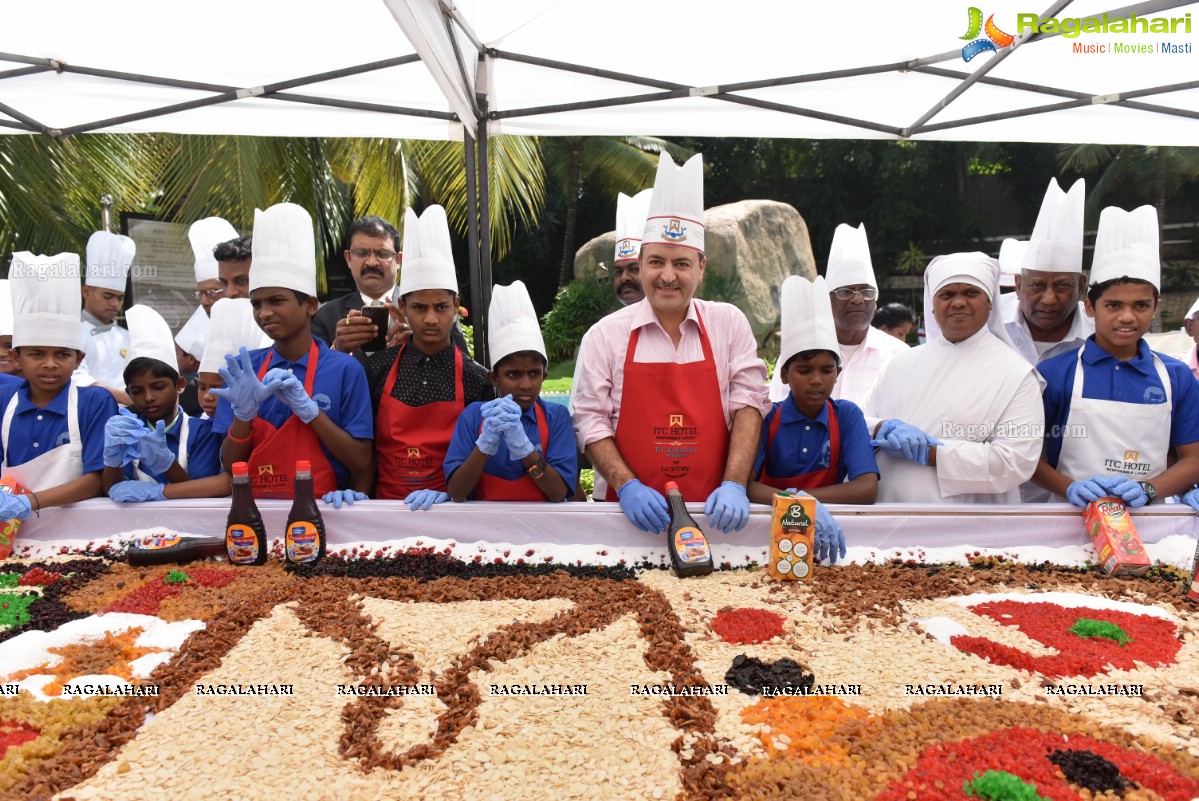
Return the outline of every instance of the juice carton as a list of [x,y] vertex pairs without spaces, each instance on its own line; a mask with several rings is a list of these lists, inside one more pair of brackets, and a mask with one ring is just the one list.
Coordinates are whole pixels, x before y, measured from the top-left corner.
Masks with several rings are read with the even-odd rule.
[[[7,520],[0,521],[0,559],[7,559],[11,554],[17,532],[23,522],[19,519],[15,518]],[[24,494],[25,488],[15,480],[7,476],[0,479],[0,491],[9,494]]]
[[773,498],[770,557],[767,568],[771,578],[790,580],[809,580],[813,577],[812,568],[812,554],[815,529],[816,500],[809,496],[797,496],[778,491]]
[[1090,503],[1083,512],[1084,523],[1100,562],[1107,573],[1116,576],[1128,575],[1142,576],[1152,567],[1134,523],[1123,502],[1119,498],[1105,497]]

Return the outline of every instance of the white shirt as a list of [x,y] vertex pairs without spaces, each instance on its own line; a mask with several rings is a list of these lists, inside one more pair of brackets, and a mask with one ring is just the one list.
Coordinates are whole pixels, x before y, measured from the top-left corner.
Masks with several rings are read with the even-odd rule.
[[115,389],[123,389],[125,385],[123,373],[130,344],[130,333],[118,325],[107,327],[84,312],[81,327],[85,356],[79,369],[97,383]]
[[944,444],[937,447],[937,466],[920,465],[880,451],[877,456],[880,473],[878,502],[1019,503],[1019,485],[1030,478],[1040,457],[1044,430],[1044,413],[1037,372],[986,328],[956,345],[940,338],[893,358],[887,365],[862,405],[867,420],[895,418],[917,427]]
[[1000,311],[1005,328],[1017,351],[1029,364],[1034,365],[1065,352],[1082,346],[1090,335],[1095,332],[1093,320],[1086,315],[1084,305],[1080,300],[1069,330],[1060,342],[1047,344],[1035,342],[1024,317],[1020,310],[1019,299],[1015,292],[1000,296]]
[[[886,364],[897,355],[910,350],[906,343],[876,328],[871,326],[861,344],[853,347],[841,346],[842,364],[843,369],[836,382],[831,397],[836,400],[849,400],[860,406]],[[786,398],[790,388],[781,380],[781,365],[776,365],[775,374],[770,384],[770,402],[777,402]]]

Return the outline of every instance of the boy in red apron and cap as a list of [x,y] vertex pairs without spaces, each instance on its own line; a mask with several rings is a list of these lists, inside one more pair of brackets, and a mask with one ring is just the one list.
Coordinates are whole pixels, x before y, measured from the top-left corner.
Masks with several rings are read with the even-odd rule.
[[403,258],[399,285],[400,301],[412,334],[408,341],[369,356],[367,367],[371,398],[376,407],[375,455],[377,478],[375,498],[404,500],[415,512],[449,500],[443,464],[459,417],[466,405],[495,398],[486,370],[454,347],[451,336],[459,305],[457,280],[445,210],[433,204],[419,217],[410,208],[405,215]]
[[577,471],[577,454],[569,413],[564,405],[543,402],[539,396],[548,363],[537,316],[524,284],[518,281],[509,286],[494,286],[488,317],[490,354],[494,363],[490,378],[501,397],[497,400],[471,404],[460,414],[444,465],[449,494],[454,501],[462,501],[473,495],[475,500],[562,501],[574,494]]
[[315,493],[333,501],[363,499],[373,480],[371,455],[373,427],[366,381],[361,365],[351,356],[333,351],[311,335],[311,321],[316,312],[315,247],[311,217],[302,207],[284,203],[256,212],[249,283],[250,299],[257,324],[274,342],[272,347],[225,357],[227,366],[219,371],[225,387],[211,391],[220,398],[212,430],[225,438],[220,456],[226,469],[239,460],[249,462],[251,480],[256,498],[292,498],[296,461],[310,461]]
[[775,491],[803,491],[817,500],[816,557],[831,564],[846,554],[844,534],[823,503],[874,503],[878,486],[878,469],[864,415],[852,401],[829,399],[841,369],[837,335],[825,278],[817,277],[813,283],[798,275],[786,278],[781,289],[782,333],[779,374],[789,386],[790,392],[765,417],[748,494],[752,502],[770,504]]

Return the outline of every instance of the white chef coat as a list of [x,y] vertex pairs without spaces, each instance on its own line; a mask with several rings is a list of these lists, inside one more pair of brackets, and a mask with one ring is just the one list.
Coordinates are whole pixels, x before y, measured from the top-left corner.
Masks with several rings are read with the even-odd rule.
[[1087,316],[1083,303],[1079,301],[1070,329],[1059,343],[1055,343],[1039,352],[1031,332],[1021,311],[1017,294],[1011,293],[1000,296],[1000,311],[1004,326],[1017,351],[1029,364],[1034,365],[1060,354],[1082,346],[1095,330],[1093,320]]
[[97,383],[115,389],[124,389],[125,384],[123,374],[130,345],[130,335],[128,330],[118,325],[104,326],[85,316],[81,322],[85,356],[79,368]]
[[[886,364],[897,355],[911,349],[906,343],[872,326],[854,353],[847,358],[842,354],[842,371],[837,380],[831,396],[835,400],[849,400],[860,406]],[[781,377],[781,365],[776,365],[770,388],[770,400],[775,403],[786,398],[790,390]]]

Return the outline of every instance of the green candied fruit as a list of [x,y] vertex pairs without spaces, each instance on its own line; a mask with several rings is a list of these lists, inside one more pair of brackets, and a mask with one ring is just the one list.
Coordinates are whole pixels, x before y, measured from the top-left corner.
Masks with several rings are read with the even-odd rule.
[[164,578],[164,583],[175,584],[187,582],[190,578],[184,571],[172,570]]
[[1069,630],[1072,633],[1081,638],[1102,638],[1111,640],[1122,646],[1132,641],[1131,637],[1118,626],[1107,621],[1079,618]]
[[1035,786],[1006,771],[989,770],[981,775],[975,773],[974,780],[963,783],[963,792],[969,796],[979,798],[985,801],[1049,801],[1038,793]]
[[27,624],[32,619],[27,609],[40,596],[32,591],[20,594],[10,593],[0,593],[0,631],[4,631]]
[[15,588],[17,587],[21,574],[16,572],[7,572],[3,573],[0,573],[0,588],[6,589]]

